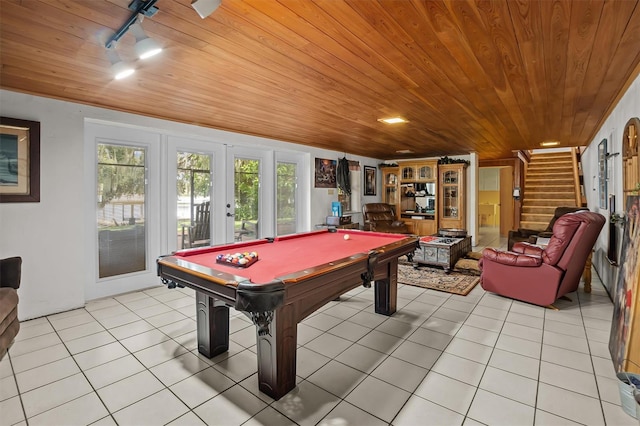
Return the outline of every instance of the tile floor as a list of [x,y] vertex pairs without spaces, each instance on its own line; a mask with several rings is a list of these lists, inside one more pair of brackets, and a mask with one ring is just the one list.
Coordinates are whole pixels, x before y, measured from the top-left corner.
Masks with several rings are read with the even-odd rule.
[[[298,387],[277,402],[258,391],[254,327],[243,314],[233,312],[229,352],[210,360],[196,351],[194,293],[188,289],[169,290],[162,287],[89,302],[84,308],[23,322],[17,341],[0,364],[0,425],[63,425],[206,425],[479,425],[639,425],[620,408],[619,391],[607,345],[613,306],[594,273],[593,293],[573,293],[573,302],[560,302],[561,312],[549,310],[485,293],[479,285],[465,297],[402,285],[398,290],[398,312],[390,318],[373,313],[372,289],[358,288],[342,296],[340,302],[332,302],[300,324],[297,358]],[[505,248],[505,240],[484,232],[475,251],[485,246]]]

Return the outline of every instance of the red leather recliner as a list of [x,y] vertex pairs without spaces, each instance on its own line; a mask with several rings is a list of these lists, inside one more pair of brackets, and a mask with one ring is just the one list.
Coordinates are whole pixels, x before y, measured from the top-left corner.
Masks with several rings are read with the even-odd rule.
[[604,216],[595,212],[582,211],[565,214],[556,221],[553,227],[553,234],[547,246],[543,248],[524,242],[515,243],[512,251],[500,251],[490,248],[485,248],[480,262],[481,274],[481,286],[486,290],[497,294],[537,305],[548,306],[564,295],[577,290],[586,261],[605,222]]

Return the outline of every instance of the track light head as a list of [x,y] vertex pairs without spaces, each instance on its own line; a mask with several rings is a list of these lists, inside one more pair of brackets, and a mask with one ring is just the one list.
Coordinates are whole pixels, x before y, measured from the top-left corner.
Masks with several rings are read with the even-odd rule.
[[123,61],[115,50],[115,46],[107,49],[107,55],[110,61],[111,65],[111,71],[115,79],[118,80],[125,78],[131,75],[135,72],[135,68],[129,64],[128,64]]
[[148,36],[141,25],[142,19],[138,18],[135,23],[131,25],[130,29],[135,37],[136,39],[135,49],[137,56],[141,59],[146,59],[156,55],[162,51],[162,48],[158,42]]
[[192,0],[191,5],[196,11],[202,19],[204,19],[213,13],[221,4],[221,0]]

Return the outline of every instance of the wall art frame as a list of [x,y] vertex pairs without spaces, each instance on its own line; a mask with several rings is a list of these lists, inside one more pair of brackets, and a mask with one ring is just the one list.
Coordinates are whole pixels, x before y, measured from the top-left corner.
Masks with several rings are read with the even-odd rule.
[[4,117],[0,117],[0,203],[9,203],[40,202],[40,122]]
[[377,191],[376,184],[376,168],[369,166],[364,166],[363,171],[364,169],[364,196],[375,196]]
[[320,158],[315,158],[315,171],[314,188],[336,188],[337,186],[336,176],[337,164],[337,160],[324,159]]

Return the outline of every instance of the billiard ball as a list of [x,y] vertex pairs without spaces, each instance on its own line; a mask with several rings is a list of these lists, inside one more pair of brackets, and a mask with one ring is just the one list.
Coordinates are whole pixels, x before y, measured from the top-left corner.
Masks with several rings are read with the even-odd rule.
[[343,240],[349,240],[350,237],[349,234],[345,234],[343,238],[345,239]]

